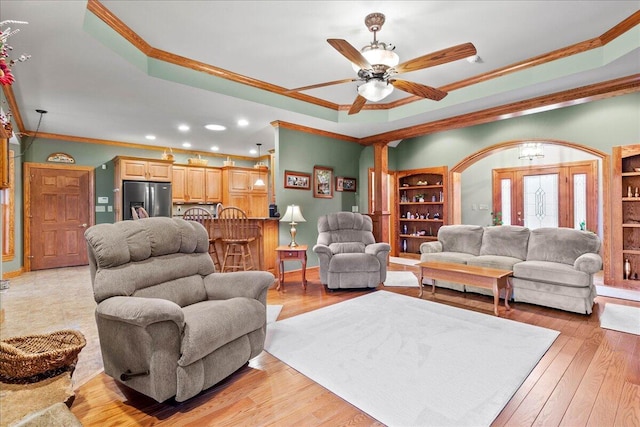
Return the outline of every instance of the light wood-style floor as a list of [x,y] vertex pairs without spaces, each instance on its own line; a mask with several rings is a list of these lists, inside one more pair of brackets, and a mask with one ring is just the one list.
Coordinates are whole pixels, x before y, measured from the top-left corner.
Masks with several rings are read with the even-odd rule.
[[[559,330],[561,334],[494,422],[494,426],[640,426],[640,336],[603,329],[599,327],[599,317],[606,303],[626,304],[640,307],[640,302],[598,297],[592,316],[581,315],[520,303],[513,303],[511,312],[505,314],[503,305],[499,315],[518,321]],[[98,375],[77,390],[76,399],[71,409],[85,426],[132,426],[136,425],[207,426],[369,426],[382,424],[268,354],[264,352],[249,364],[215,387],[184,403],[170,401],[160,404],[119,384],[104,374]],[[328,292],[320,285],[317,270],[313,269],[306,274],[310,282],[305,293],[299,285],[300,276],[297,272],[287,273],[284,293],[270,289],[267,303],[284,305],[279,320],[362,295],[367,291],[346,291]],[[423,298],[457,307],[492,314],[492,297],[439,289],[434,297],[428,291]],[[391,288],[384,289],[416,297],[418,288]],[[419,271],[415,268],[392,264],[390,269]]]

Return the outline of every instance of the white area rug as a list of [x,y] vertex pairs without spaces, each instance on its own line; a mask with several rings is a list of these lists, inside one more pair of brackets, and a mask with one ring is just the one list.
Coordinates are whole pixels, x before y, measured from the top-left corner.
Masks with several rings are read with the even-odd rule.
[[615,304],[607,303],[600,318],[600,323],[602,328],[614,330],[633,334],[640,335],[640,308]]
[[420,261],[416,259],[405,258],[399,257],[390,257],[389,261],[392,263],[400,264],[404,265],[408,265],[412,266],[418,264]]
[[384,291],[377,291],[372,293],[277,322],[268,328],[265,349],[277,358],[388,426],[489,426],[557,337],[560,332]]
[[283,307],[282,305],[267,305],[266,310],[266,320],[267,324],[274,323],[277,319]]
[[596,285],[597,295],[600,296],[610,297],[629,300],[634,301],[640,301],[640,292],[632,290],[624,289],[617,288],[609,286]]
[[418,280],[417,276],[413,273],[409,271],[387,271],[387,278],[384,283],[384,287],[418,287]]

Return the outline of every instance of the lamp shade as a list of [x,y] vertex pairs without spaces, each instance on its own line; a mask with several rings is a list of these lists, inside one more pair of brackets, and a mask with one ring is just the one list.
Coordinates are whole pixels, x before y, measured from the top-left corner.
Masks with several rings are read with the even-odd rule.
[[305,218],[304,218],[298,205],[288,205],[286,211],[284,215],[280,220],[280,222],[286,222],[295,223],[306,222]]
[[387,82],[380,79],[374,78],[359,86],[357,90],[359,94],[368,100],[374,102],[382,100],[393,92],[394,87]]

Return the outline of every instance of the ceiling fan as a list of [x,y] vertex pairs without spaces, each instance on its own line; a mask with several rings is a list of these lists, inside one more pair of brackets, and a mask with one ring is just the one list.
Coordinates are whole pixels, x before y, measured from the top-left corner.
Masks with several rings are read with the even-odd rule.
[[349,110],[348,115],[359,113],[367,101],[377,102],[385,98],[396,88],[414,95],[438,101],[444,98],[448,93],[439,89],[414,82],[393,78],[398,74],[414,71],[438,65],[473,56],[477,53],[475,46],[471,43],[461,44],[406,61],[400,64],[398,55],[394,52],[395,46],[377,40],[376,34],[381,28],[385,21],[385,15],[381,13],[371,13],[365,17],[365,25],[373,34],[373,41],[359,51],[346,41],[341,39],[327,39],[328,43],[351,62],[358,78],[344,79],[291,89],[286,92],[296,92],[349,82],[360,81],[365,82],[358,86],[358,95]]

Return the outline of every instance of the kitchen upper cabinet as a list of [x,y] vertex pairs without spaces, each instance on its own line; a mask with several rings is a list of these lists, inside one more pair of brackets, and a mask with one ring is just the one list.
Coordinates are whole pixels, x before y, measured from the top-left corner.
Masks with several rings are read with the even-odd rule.
[[114,163],[116,171],[116,176],[123,180],[157,181],[158,182],[172,182],[172,168],[173,162],[168,160],[153,160],[138,158],[118,156],[114,158]]
[[205,171],[205,198],[207,202],[220,202],[222,199],[222,193],[221,189],[222,181],[222,172],[220,169],[206,168]]
[[221,188],[221,170],[217,168],[196,167],[183,165],[174,165],[173,170],[173,203],[213,203],[222,201]]
[[[226,206],[234,206],[244,210],[248,217],[257,218],[268,217],[268,171],[265,167],[260,169],[250,168],[222,167],[222,203]],[[265,185],[259,186],[254,185],[258,178],[262,179]]]

